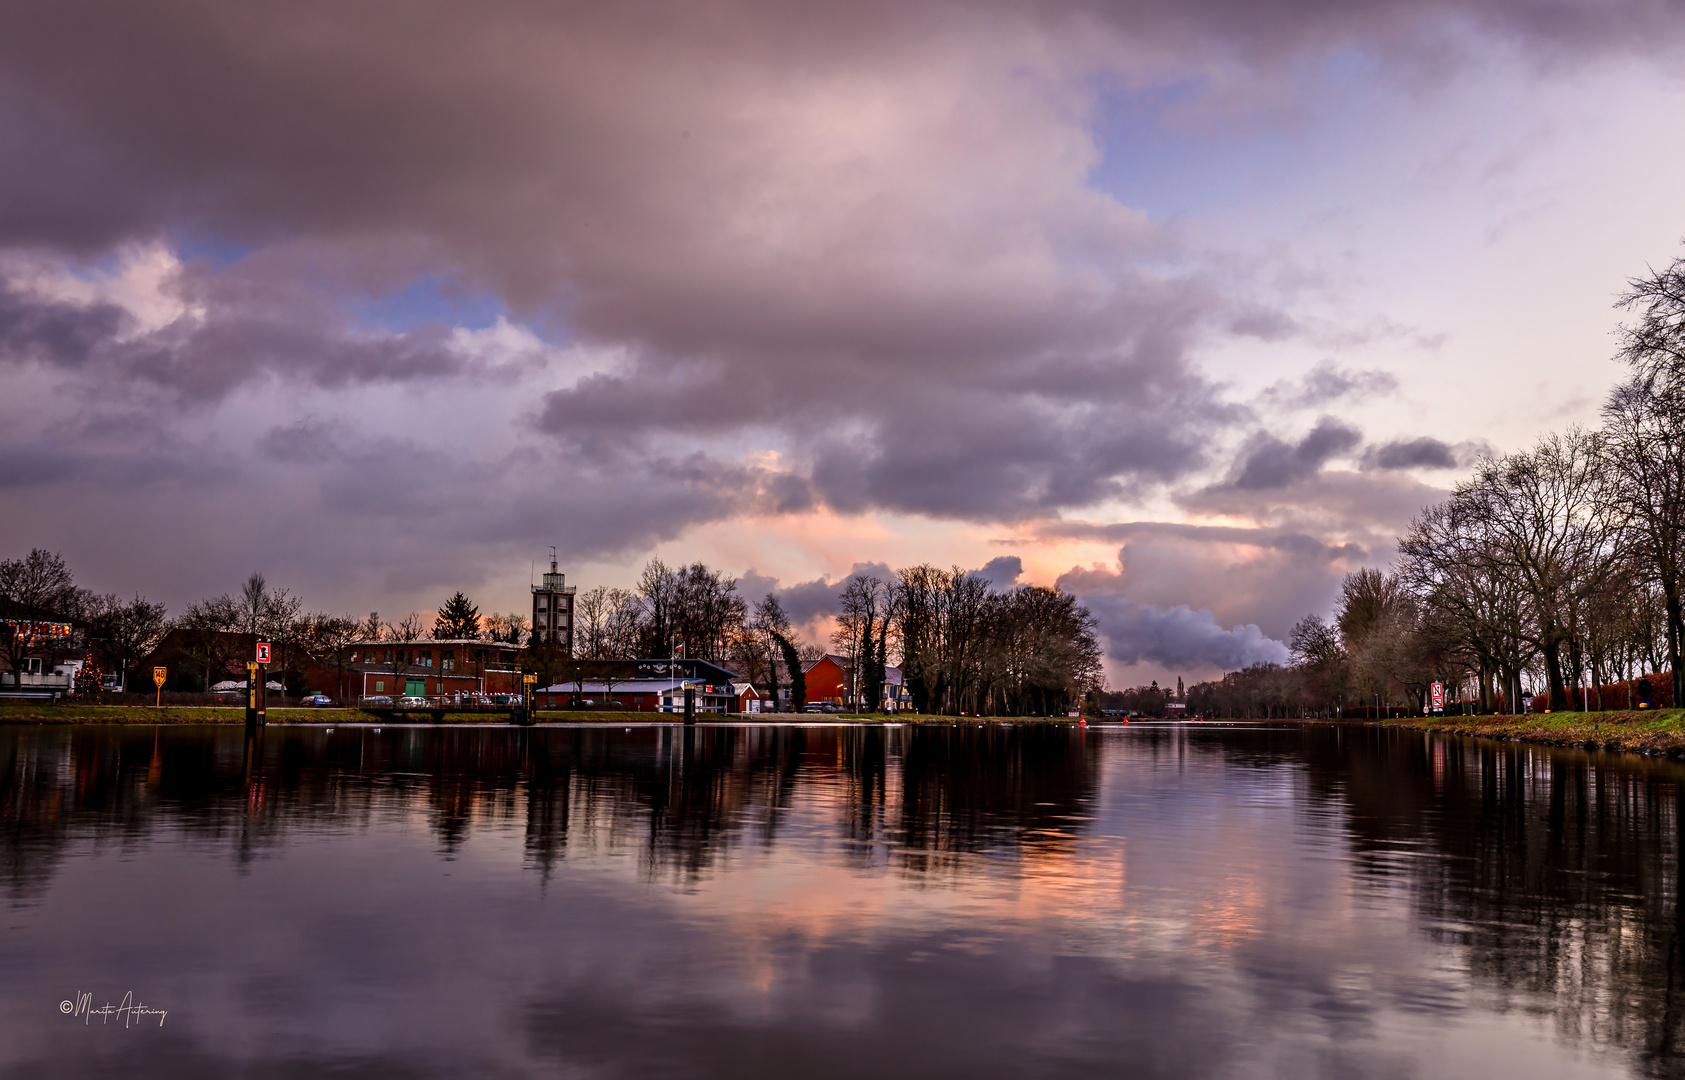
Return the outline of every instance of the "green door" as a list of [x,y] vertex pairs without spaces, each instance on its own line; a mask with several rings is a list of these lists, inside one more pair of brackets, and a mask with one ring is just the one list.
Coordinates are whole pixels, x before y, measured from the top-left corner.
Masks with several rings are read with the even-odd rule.
[[406,686],[405,695],[419,697],[425,696],[425,678],[408,678],[406,681]]

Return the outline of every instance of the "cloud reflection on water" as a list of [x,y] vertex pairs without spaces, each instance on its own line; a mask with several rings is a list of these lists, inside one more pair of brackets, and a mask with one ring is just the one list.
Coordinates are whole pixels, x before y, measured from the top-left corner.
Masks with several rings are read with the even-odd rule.
[[[752,728],[270,730],[256,784],[247,789],[238,730],[0,728],[0,884],[8,901],[0,1075],[172,1075],[686,1075],[1093,1075],[1098,1069],[1147,1076],[1677,1075],[1679,772],[1674,766],[1353,729],[810,728]],[[119,1043],[49,1024],[61,982],[133,987],[172,1012],[167,1037]]]

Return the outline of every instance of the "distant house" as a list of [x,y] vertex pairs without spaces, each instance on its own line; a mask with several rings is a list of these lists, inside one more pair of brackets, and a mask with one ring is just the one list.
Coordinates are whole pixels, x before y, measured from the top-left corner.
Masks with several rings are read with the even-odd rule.
[[827,654],[815,660],[805,663],[803,670],[806,693],[806,701],[810,704],[830,703],[839,706],[844,705],[849,695],[850,668],[847,660],[840,656]]
[[612,682],[589,679],[582,683],[564,682],[545,687],[537,692],[537,702],[540,708],[568,709],[573,707],[576,696],[582,708],[675,713],[683,713],[685,690],[692,690],[694,710],[698,712],[732,714],[743,712],[743,697],[732,682],[710,683],[704,679],[679,677],[675,678],[638,678]]
[[12,670],[6,655],[0,653],[0,691],[28,693],[67,692],[72,688],[86,652],[86,627],[77,620],[49,611],[25,608],[0,598],[0,631],[9,635],[17,631],[34,642],[16,671]]
[[[852,666],[847,658],[833,654],[827,654],[804,665],[804,677],[806,684],[806,699],[809,704],[832,704],[842,707],[851,707],[861,701],[865,689],[854,680]],[[901,670],[896,667],[885,667],[882,707],[887,712],[897,712],[909,707]],[[787,701],[789,696],[787,690],[781,690],[780,696]]]
[[638,658],[632,659],[597,660],[580,661],[589,665],[589,673],[601,675],[612,672],[615,679],[668,679],[681,677],[713,684],[722,684],[741,680],[742,676],[709,661],[693,658]]

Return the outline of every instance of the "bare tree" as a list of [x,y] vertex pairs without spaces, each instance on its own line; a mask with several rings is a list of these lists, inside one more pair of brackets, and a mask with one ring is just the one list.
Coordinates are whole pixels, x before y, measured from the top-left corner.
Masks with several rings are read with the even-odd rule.
[[849,694],[850,703],[858,708],[863,697],[865,669],[871,662],[871,654],[875,646],[879,601],[884,583],[875,576],[856,574],[847,579],[838,597],[839,611],[832,637],[832,646],[845,660],[850,681]]
[[1674,701],[1685,701],[1685,666],[1680,655],[1685,646],[1685,385],[1679,381],[1639,377],[1613,391],[1604,409],[1604,435],[1601,458],[1609,479],[1606,490],[1623,543],[1632,556],[1639,579],[1651,581],[1660,589],[1664,602],[1668,665],[1672,672]]
[[347,657],[363,635],[363,626],[358,619],[319,613],[308,616],[305,620],[305,638],[310,648],[320,656],[330,659],[336,671],[336,700],[345,701],[345,669]]
[[163,638],[168,628],[165,605],[154,603],[137,594],[131,601],[124,601],[114,594],[96,598],[89,609],[89,639],[97,643],[112,665],[119,673],[123,688],[131,688],[130,672],[138,660],[153,650]]
[[393,676],[395,695],[407,693],[407,687],[400,689],[406,681],[406,673],[413,660],[412,654],[415,643],[421,640],[426,628],[426,620],[421,613],[411,613],[398,622],[386,624],[384,637],[388,645],[385,661]]
[[263,574],[254,571],[242,586],[235,599],[239,609],[241,629],[255,639],[261,635],[263,623],[268,614],[270,604],[273,598]]
[[1511,583],[1526,599],[1530,612],[1522,631],[1541,653],[1553,709],[1567,707],[1562,652],[1571,639],[1575,610],[1606,582],[1615,562],[1613,522],[1603,487],[1602,454],[1595,437],[1573,428],[1565,435],[1546,435],[1534,451],[1483,463],[1472,481],[1459,487],[1453,497],[1472,501],[1471,518],[1484,528],[1483,542],[1470,549],[1482,568]]
[[769,592],[755,605],[754,628],[765,655],[769,698],[773,705],[773,712],[778,710],[780,680],[778,676],[778,665],[782,657],[782,641],[786,640],[790,629],[789,619],[776,595]]
[[608,587],[599,585],[576,595],[574,607],[574,637],[577,655],[582,659],[593,660],[602,658],[612,606]]
[[518,613],[511,612],[486,616],[484,622],[488,635],[492,641],[516,645],[525,644],[530,626],[530,619]]
[[259,628],[260,635],[273,643],[276,665],[285,694],[289,683],[296,692],[304,674],[298,666],[297,650],[305,631],[305,626],[302,616],[302,599],[284,589],[270,590]]
[[203,675],[206,689],[230,675],[230,665],[237,659],[237,635],[242,625],[242,610],[238,602],[225,594],[190,604],[176,625],[183,630],[183,654]]

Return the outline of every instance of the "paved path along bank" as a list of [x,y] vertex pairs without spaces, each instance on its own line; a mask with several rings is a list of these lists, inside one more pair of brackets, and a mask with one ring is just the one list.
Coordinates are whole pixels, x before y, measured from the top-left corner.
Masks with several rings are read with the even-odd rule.
[[1559,712],[1544,714],[1410,718],[1374,722],[1382,726],[1395,726],[1481,737],[1685,758],[1685,709],[1593,712]]

